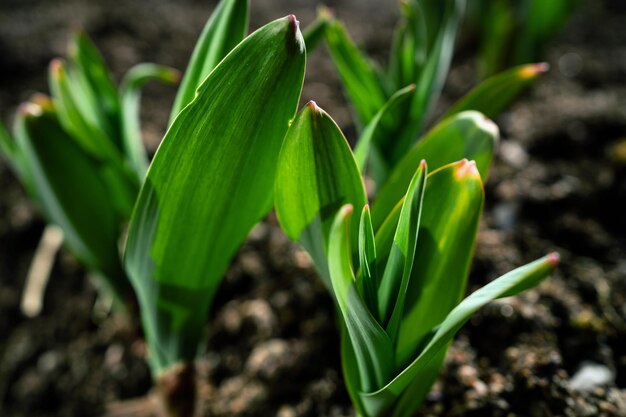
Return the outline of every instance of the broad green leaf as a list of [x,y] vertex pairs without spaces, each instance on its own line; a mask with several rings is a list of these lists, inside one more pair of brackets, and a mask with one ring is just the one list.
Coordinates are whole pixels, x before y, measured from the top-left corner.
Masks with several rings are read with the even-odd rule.
[[[326,258],[330,230],[337,210],[345,204],[351,204],[359,210],[366,204],[366,194],[359,170],[348,143],[339,128],[328,114],[314,104],[310,102],[298,115],[288,131],[280,155],[275,187],[275,206],[278,219],[285,232],[290,238],[299,242],[311,255],[324,282],[330,289],[330,283]],[[358,233],[358,217],[353,222],[353,242],[357,243]]]
[[130,69],[123,80],[120,93],[122,100],[122,109],[121,113],[122,119],[123,150],[128,163],[135,171],[138,181],[142,182],[148,168],[148,160],[142,138],[140,124],[140,111],[141,89],[146,82],[153,80],[157,80],[165,83],[174,84],[179,81],[179,72],[173,69],[155,64],[144,63],[137,65]]
[[205,26],[196,44],[173,105],[170,116],[170,126],[182,109],[192,101],[198,88],[205,78],[217,65],[246,35],[248,24],[248,16],[249,0],[221,0]]
[[[402,406],[411,402],[405,402],[404,398],[411,395],[406,389],[414,380],[431,380],[432,373],[439,371],[430,365],[433,361],[437,361],[441,351],[447,346],[457,332],[472,315],[485,305],[494,300],[515,295],[537,285],[553,271],[558,262],[558,255],[553,253],[508,273],[473,293],[450,311],[441,322],[433,336],[424,348],[401,373],[383,388],[373,393],[361,393],[362,403],[368,417],[390,416],[395,417],[409,417],[417,410]],[[397,410],[394,405],[401,396],[403,397]]]
[[368,392],[383,386],[393,374],[393,349],[390,339],[369,311],[357,290],[352,265],[352,252],[350,236],[352,205],[345,205],[340,210],[336,217],[332,226],[328,251],[328,259],[332,286],[337,303],[339,305],[354,352],[359,373],[361,390]]
[[326,43],[332,59],[337,69],[348,97],[358,116],[360,124],[364,126],[368,124],[387,100],[384,89],[373,66],[357,47],[349,37],[342,23],[337,20],[332,20],[327,25],[324,33]]
[[405,299],[414,263],[416,247],[425,190],[427,173],[427,164],[423,160],[414,175],[408,188],[400,214],[392,245],[378,292],[378,316],[380,322],[385,324],[385,329],[395,346],[396,340],[404,311]]
[[466,0],[445,0],[445,9],[433,46],[429,49],[427,62],[415,83],[417,88],[410,107],[410,115],[408,123],[401,136],[396,139],[395,145],[389,161],[393,165],[400,160],[418,138],[419,133],[423,129],[426,119],[439,96],[448,73],[453,54],[456,35],[460,19],[465,7]]
[[377,311],[378,306],[377,295],[379,282],[377,258],[374,232],[372,226],[369,205],[364,205],[359,224],[359,237],[358,241],[359,259],[359,270],[357,282],[357,286],[362,297],[369,311]]
[[426,335],[443,320],[449,311],[460,301],[465,289],[474,247],[478,225],[483,206],[484,196],[482,181],[474,163],[464,160],[439,169],[429,176],[424,195],[423,207],[415,253],[416,263],[411,272],[410,280],[406,293],[405,306],[396,346],[396,365],[403,366],[416,354],[416,350]]
[[328,24],[333,18],[332,12],[326,7],[323,6],[318,9],[318,13],[316,18],[303,32],[303,36],[308,54],[310,54],[324,38],[324,33]]
[[70,56],[79,76],[84,80],[84,89],[93,91],[94,101],[94,106],[98,108],[99,117],[107,120],[102,122],[101,126],[106,126],[107,132],[111,137],[113,141],[121,147],[120,126],[120,98],[115,84],[108,68],[100,53],[84,31],[80,30],[74,32],[70,46]]
[[493,122],[476,112],[463,112],[442,121],[426,134],[402,159],[396,166],[385,183],[381,187],[372,206],[372,219],[374,230],[378,230],[382,223],[405,193],[411,179],[421,160],[425,160],[432,172],[445,165],[464,159],[474,160],[482,177],[486,178],[493,155],[495,146],[499,137],[499,130]]
[[99,164],[82,149],[64,130],[50,101],[45,101],[40,97],[38,102],[26,103],[21,107],[16,120],[16,139],[19,152],[23,155],[30,176],[32,191],[49,221],[56,224],[63,230],[65,242],[72,253],[83,263],[106,276],[107,282],[116,295],[124,301],[128,300],[132,290],[120,265],[118,246],[118,237],[120,230],[119,218],[110,196],[110,190],[107,183],[102,179]]
[[492,119],[496,117],[522,92],[541,74],[545,72],[549,69],[549,65],[541,63],[525,65],[513,68],[491,77],[484,81],[472,90],[451,107],[443,118],[446,118],[464,111],[469,110],[477,111],[482,113],[487,117]]
[[[380,148],[389,143],[394,141],[396,135],[406,114],[406,110],[407,104],[411,99],[415,91],[415,85],[409,85],[395,93],[376,114],[369,124],[365,127],[358,140],[354,153],[360,170],[364,171],[370,155],[372,151],[372,146]],[[379,179],[383,178],[387,175],[388,166],[383,166],[374,170],[379,172],[370,173],[375,178],[377,183]],[[376,165],[370,164],[370,171]]]
[[181,111],[166,134],[149,169],[131,220],[125,255],[125,265],[138,294],[154,373],[158,374],[179,361],[193,359],[199,346],[205,317],[217,287],[232,257],[251,229],[271,208],[273,197],[272,190],[280,146],[296,109],[304,77],[305,57],[304,43],[294,16],[289,16],[266,25],[245,39],[216,67],[201,85],[193,101]]

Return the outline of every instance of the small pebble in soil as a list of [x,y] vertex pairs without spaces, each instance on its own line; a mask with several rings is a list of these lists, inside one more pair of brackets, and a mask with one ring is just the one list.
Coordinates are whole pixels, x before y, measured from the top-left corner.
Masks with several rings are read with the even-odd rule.
[[592,362],[583,362],[580,366],[578,370],[570,380],[569,383],[571,389],[581,392],[592,392],[595,388],[611,384],[614,379],[614,374],[609,368],[604,365]]

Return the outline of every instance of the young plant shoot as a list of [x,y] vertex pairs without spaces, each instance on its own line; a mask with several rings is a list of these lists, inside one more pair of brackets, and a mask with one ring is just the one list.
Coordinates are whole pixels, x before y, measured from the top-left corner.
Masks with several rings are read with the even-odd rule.
[[[360,133],[356,151],[361,167],[367,166],[369,175],[380,188],[385,183],[391,171],[405,154],[423,135],[432,109],[440,95],[451,63],[457,30],[465,8],[466,0],[403,0],[401,4],[402,18],[395,31],[388,68],[383,70],[364,55],[349,37],[343,24],[331,16],[328,10],[322,9],[318,18],[321,35],[311,36],[313,40],[322,36],[341,79],[348,99],[355,112]],[[494,118],[541,73],[548,68],[544,65],[526,65],[495,76],[477,87],[451,109],[446,116],[465,110],[475,110]]]
[[[558,262],[558,255],[551,254],[501,277],[464,299],[484,197],[481,175],[488,167],[498,133],[493,123],[474,112],[461,113],[445,120],[442,126],[414,147],[394,173],[393,192],[389,192],[382,201],[375,200],[370,211],[357,162],[340,130],[328,115],[311,102],[298,115],[288,131],[280,156],[275,188],[277,216],[285,232],[307,250],[334,297],[342,318],[342,362],[347,387],[358,414],[363,417],[409,417],[415,413],[435,380],[452,337],[478,309],[490,301],[515,294],[536,285],[550,273]],[[460,159],[469,149],[478,162]]]

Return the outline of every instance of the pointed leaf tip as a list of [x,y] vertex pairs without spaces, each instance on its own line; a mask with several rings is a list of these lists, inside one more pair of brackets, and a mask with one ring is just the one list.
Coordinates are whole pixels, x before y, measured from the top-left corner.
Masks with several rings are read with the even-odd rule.
[[547,255],[547,261],[552,267],[556,267],[560,262],[560,254],[557,252],[553,252]]
[[530,79],[535,77],[540,74],[547,72],[550,68],[549,64],[545,62],[542,63],[530,64],[526,66],[526,67],[522,69],[520,74],[522,78],[526,79]]
[[351,204],[346,204],[340,209],[340,213],[342,217],[348,216],[352,214],[353,210],[353,205]]
[[462,159],[455,168],[455,178],[461,179],[472,176],[478,177],[480,180],[480,175],[476,165],[475,161],[469,161],[466,159]]
[[427,166],[426,160],[422,159],[420,162],[420,169],[425,169]]
[[321,113],[322,109],[317,105],[315,101],[311,100],[307,103],[307,105],[310,109],[311,110],[316,113]]
[[63,68],[64,61],[60,58],[54,58],[50,63],[50,69],[51,73],[55,76],[59,76]]
[[293,31],[295,32],[299,30],[299,22],[294,14],[290,14],[288,17]]

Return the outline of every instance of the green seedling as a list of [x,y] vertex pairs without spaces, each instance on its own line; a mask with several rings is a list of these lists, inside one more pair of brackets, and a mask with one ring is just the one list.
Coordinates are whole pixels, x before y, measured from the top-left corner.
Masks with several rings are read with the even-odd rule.
[[[441,367],[448,346],[454,335],[474,312],[491,300],[514,295],[537,284],[549,274],[558,262],[558,255],[552,254],[505,275],[464,299],[484,197],[481,174],[488,167],[497,130],[492,122],[473,112],[446,119],[442,127],[412,149],[410,159],[417,158],[417,162],[401,169],[400,177],[410,172],[408,181],[398,181],[397,189],[404,190],[393,200],[389,193],[383,201],[374,200],[370,211],[358,164],[343,134],[328,115],[311,102],[298,115],[288,131],[280,156],[275,188],[275,205],[279,221],[288,236],[302,245],[308,252],[339,307],[342,326],[342,360],[345,381],[358,415],[365,417],[407,417],[414,414],[427,394]],[[450,163],[447,159],[463,153],[466,148],[476,149],[476,162],[465,159]]]
[[[251,229],[272,207],[274,175],[283,138],[296,112],[304,77],[305,45],[294,15],[269,23],[247,37],[248,0],[222,0],[200,37],[176,98],[169,127],[150,165],[139,136],[138,89],[147,79],[174,80],[175,71],[143,63],[130,71],[118,93],[99,54],[83,34],[76,41],[75,54],[68,64],[57,60],[51,66],[52,100],[39,96],[22,106],[18,114],[14,137],[0,127],[0,143],[8,160],[49,221],[62,227],[68,247],[89,269],[100,271],[121,299],[137,299],[148,349],[148,360],[167,415],[179,417],[193,416],[195,404],[195,375],[193,361],[203,346],[205,322],[215,293],[231,259]],[[121,235],[128,221],[128,230],[122,263],[119,248]]]
[[582,0],[555,0],[551,1],[531,0],[514,1],[508,0],[500,0],[492,1],[478,0],[470,3],[468,14],[470,26],[478,33],[479,43],[479,50],[478,54],[481,74],[488,76],[494,74],[507,66],[524,64],[540,59],[546,45],[562,28],[574,11],[582,4]]
[[[357,127],[360,132],[356,150],[360,164],[367,164],[369,175],[379,187],[385,183],[390,172],[414,144],[423,137],[434,105],[438,100],[451,63],[457,30],[465,8],[465,0],[403,0],[401,4],[402,17],[395,31],[388,65],[386,69],[382,69],[360,51],[350,38],[343,24],[332,16],[328,10],[322,8],[318,19],[325,43],[339,74],[349,101],[356,114]],[[470,91],[446,116],[465,110],[476,110],[494,119],[539,74],[548,69],[544,64],[519,67],[494,76]]]

